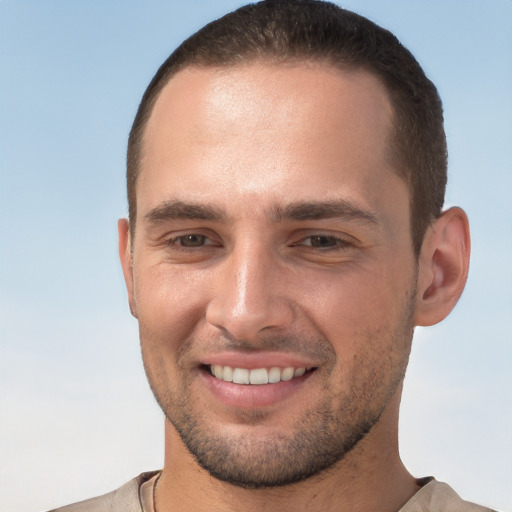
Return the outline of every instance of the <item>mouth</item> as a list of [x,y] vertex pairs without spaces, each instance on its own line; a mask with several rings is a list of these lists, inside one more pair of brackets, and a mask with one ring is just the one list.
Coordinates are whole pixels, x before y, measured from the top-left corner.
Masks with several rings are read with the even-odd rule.
[[276,384],[293,380],[301,377],[308,373],[315,371],[316,367],[266,367],[249,369],[215,364],[216,365],[204,365],[205,370],[209,372],[212,376],[221,381],[250,386],[257,386],[269,384]]
[[320,365],[315,365],[316,361],[299,354],[279,352],[262,352],[256,353],[224,352],[207,355],[200,364],[200,374],[203,378],[198,381],[203,383],[210,403],[222,404],[224,411],[250,411],[277,410],[279,405],[296,403],[301,405],[304,397],[301,393],[316,389],[316,375]]

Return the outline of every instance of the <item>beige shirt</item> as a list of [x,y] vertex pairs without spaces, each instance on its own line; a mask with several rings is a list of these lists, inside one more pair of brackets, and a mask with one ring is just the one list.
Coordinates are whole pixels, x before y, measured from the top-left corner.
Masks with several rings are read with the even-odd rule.
[[[432,479],[422,487],[398,512],[493,512],[491,509],[467,502],[461,499],[450,486],[445,483]],[[143,512],[156,512],[154,506],[154,493],[159,474],[156,474],[150,479],[142,484],[140,488],[140,496]]]
[[150,479],[142,484],[140,488],[140,499],[142,507],[142,512],[155,512],[154,501],[154,497],[155,493],[156,483],[160,474],[159,472]]
[[491,509],[462,500],[452,488],[445,483],[433,479],[421,488],[398,512],[496,512]]
[[[154,501],[154,491],[160,472],[142,473],[117,490],[102,496],[57,509],[51,512],[155,512]],[[397,512],[496,512],[491,509],[463,501],[447,484],[431,479]]]

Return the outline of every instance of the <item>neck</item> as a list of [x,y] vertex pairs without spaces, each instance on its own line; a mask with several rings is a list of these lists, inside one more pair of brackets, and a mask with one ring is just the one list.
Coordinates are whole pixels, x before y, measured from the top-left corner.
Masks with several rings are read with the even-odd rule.
[[397,512],[419,488],[415,479],[407,472],[400,459],[398,451],[398,396],[388,407],[372,430],[342,460],[325,472],[298,483],[282,487],[259,489],[244,489],[218,480],[201,468],[185,447],[171,423],[166,422],[166,454],[165,465],[156,490],[156,512],[193,511],[207,508],[229,512],[243,510],[249,512],[264,510],[270,512],[301,511],[372,512]]

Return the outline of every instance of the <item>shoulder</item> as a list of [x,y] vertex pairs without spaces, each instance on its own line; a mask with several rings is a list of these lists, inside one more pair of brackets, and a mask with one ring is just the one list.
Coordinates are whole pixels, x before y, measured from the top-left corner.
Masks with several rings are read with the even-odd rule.
[[399,512],[444,512],[448,511],[453,512],[494,512],[493,510],[476,504],[465,501],[447,484],[433,479],[421,488],[407,503]]
[[142,510],[140,502],[139,491],[141,485],[159,472],[157,471],[143,473],[131,480],[118,489],[107,494],[69,505],[49,511],[50,512],[141,512]]

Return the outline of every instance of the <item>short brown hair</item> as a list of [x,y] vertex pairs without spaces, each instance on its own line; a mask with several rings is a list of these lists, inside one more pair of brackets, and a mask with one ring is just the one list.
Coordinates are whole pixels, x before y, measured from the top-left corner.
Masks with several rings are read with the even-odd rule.
[[417,61],[393,34],[363,17],[330,3],[316,0],[268,0],[242,7],[207,25],[182,43],[161,66],[144,93],[129,136],[127,159],[127,182],[130,224],[133,236],[136,216],[136,187],[143,146],[144,130],[160,92],[172,77],[181,69],[188,66],[205,67],[228,67],[259,60],[275,63],[294,61],[321,61],[343,70],[358,68],[374,74],[384,85],[390,97],[394,112],[393,128],[389,142],[390,155],[397,172],[410,187],[412,243],[415,253],[419,254],[426,229],[432,220],[440,215],[443,204],[447,177],[447,154],[441,101],[434,85],[425,75]]

